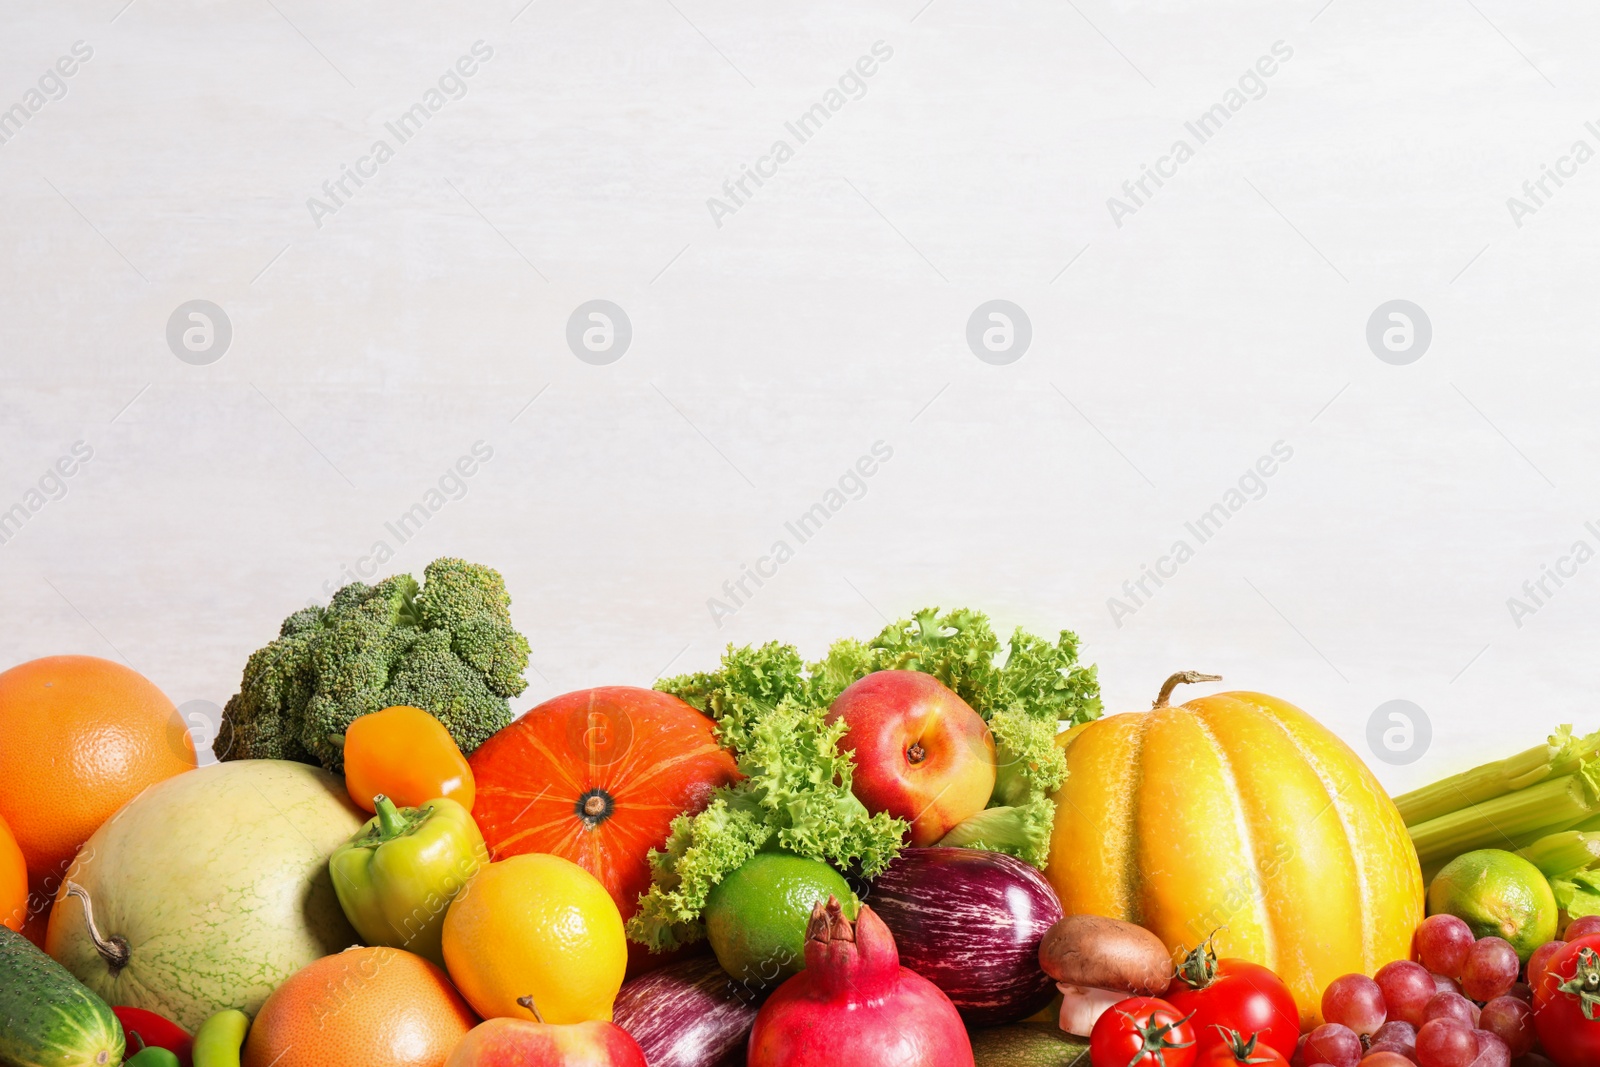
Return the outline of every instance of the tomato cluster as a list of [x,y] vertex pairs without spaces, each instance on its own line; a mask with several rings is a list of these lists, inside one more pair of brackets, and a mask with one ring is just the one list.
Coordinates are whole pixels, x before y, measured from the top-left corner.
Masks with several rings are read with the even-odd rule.
[[1164,997],[1133,997],[1114,1006],[1097,1021],[1090,1039],[1091,1067],[1600,1067],[1600,917],[1581,918],[1567,927],[1566,940],[1549,942],[1533,952],[1524,970],[1512,945],[1498,937],[1475,938],[1468,924],[1453,915],[1431,915],[1416,929],[1412,959],[1392,961],[1371,977],[1354,973],[1337,979],[1322,993],[1323,1024],[1302,1037],[1297,1007],[1288,988],[1270,969],[1241,960],[1215,958],[1207,945],[1188,956]]
[[1136,997],[1119,1003],[1103,1014],[1090,1037],[1091,1067],[1286,1067],[1299,1035],[1299,1012],[1289,988],[1271,969],[1240,959],[1217,959],[1209,943],[1189,953],[1164,998]]

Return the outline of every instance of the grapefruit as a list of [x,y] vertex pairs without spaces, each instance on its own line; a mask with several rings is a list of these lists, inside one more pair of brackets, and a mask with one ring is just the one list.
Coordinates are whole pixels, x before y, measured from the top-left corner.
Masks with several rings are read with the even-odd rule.
[[287,980],[266,1000],[250,1029],[243,1051],[242,1067],[441,1067],[478,1020],[439,968],[413,953],[387,947],[355,947],[310,963]]
[[85,841],[117,810],[147,787],[197,766],[193,743],[174,705],[153,683],[124,665],[91,656],[65,655],[32,660],[0,673],[0,812],[22,852],[35,889],[53,894],[58,880]]

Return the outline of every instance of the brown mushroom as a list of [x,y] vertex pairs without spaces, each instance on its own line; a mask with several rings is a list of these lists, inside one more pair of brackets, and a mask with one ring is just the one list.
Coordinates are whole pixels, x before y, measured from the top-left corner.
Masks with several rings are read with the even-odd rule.
[[1061,1030],[1087,1038],[1099,1016],[1113,1005],[1132,996],[1161,996],[1167,991],[1174,974],[1172,960],[1163,942],[1153,933],[1135,924],[1093,915],[1073,915],[1058,921],[1045,935],[1038,950],[1041,968],[1056,981],[1063,996],[1060,1018]]

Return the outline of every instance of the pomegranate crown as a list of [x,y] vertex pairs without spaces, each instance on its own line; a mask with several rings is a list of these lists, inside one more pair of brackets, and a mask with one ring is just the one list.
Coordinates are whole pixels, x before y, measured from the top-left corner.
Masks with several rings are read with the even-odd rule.
[[887,980],[899,973],[898,951],[891,932],[870,907],[862,905],[854,923],[847,917],[839,900],[831,894],[827,901],[815,904],[807,927],[805,948],[807,968],[825,986],[838,991],[876,981]]

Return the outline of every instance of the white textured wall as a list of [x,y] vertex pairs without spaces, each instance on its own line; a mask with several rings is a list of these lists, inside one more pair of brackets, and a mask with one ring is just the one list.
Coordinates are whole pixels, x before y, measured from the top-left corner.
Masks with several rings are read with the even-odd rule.
[[[707,0],[432,4],[103,1],[6,5],[0,26],[0,106],[42,104],[0,148],[0,509],[18,502],[80,440],[94,453],[0,550],[0,665],[66,650],[125,658],[179,701],[226,701],[248,652],[382,539],[403,569],[452,553],[499,566],[536,651],[523,707],[560,691],[710,664],[722,643],[787,636],[809,653],[925,604],[981,606],[1002,624],[1078,630],[1114,709],[1142,708],[1171,669],[1204,668],[1304,705],[1364,751],[1368,717],[1388,699],[1414,700],[1432,718],[1433,748],[1411,766],[1375,765],[1393,788],[1531,744],[1559,720],[1596,723],[1591,693],[1600,565],[1584,566],[1518,626],[1506,601],[1580,539],[1600,549],[1594,317],[1600,162],[1583,165],[1518,221],[1506,201],[1581,140],[1597,150],[1600,16],[1584,5],[1455,0],[1203,4],[828,2],[772,8]],[[706,605],[880,440],[893,452],[850,501],[719,628]],[[580,362],[565,342],[569,315],[592,298],[625,308],[633,340],[609,366]],[[1025,309],[1032,345],[1008,366],[980,362],[965,340],[969,314],[993,298]],[[1409,366],[1379,361],[1364,336],[1374,308],[1413,300],[1432,321],[1431,347]],[[167,319],[191,299],[222,306],[233,337],[220,361],[185,363],[167,345]],[[407,543],[386,529],[478,443],[493,454]],[[1205,545],[1184,529],[1277,446],[1293,453]],[[1116,621],[1107,600],[1185,537],[1197,551],[1155,595]],[[387,129],[481,41],[472,74],[405,144]],[[787,127],[876,49],[872,71],[803,145]],[[1272,71],[1204,145],[1186,127],[1266,58]],[[320,190],[382,138],[394,154],[337,206]],[[1116,224],[1106,200],[1158,162],[1174,176]],[[90,50],[56,100],[27,93],[80,40]],[[706,200],[758,163],[772,176],[715,218]],[[1160,163],[1179,138],[1196,151],[1180,165]]]

